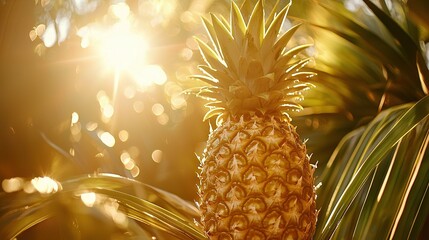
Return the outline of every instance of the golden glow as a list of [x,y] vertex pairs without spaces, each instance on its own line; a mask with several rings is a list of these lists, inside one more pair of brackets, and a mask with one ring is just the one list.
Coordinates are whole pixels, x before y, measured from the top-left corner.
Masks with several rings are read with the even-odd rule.
[[162,104],[158,103],[154,104],[152,107],[152,111],[154,115],[159,116],[163,114],[164,112],[164,108]]
[[122,212],[118,211],[113,215],[112,213],[112,218],[115,223],[120,227],[125,228],[128,226],[128,219],[126,215]]
[[188,48],[184,48],[181,52],[181,57],[186,61],[192,60],[191,59],[193,55],[193,51],[192,50]]
[[134,79],[139,85],[142,89],[152,84],[162,85],[166,83],[167,79],[167,76],[165,72],[161,66],[157,65],[146,65],[138,68],[132,69],[130,72],[132,75]]
[[97,99],[99,103],[100,107],[101,115],[101,119],[104,123],[108,123],[113,116],[113,115],[115,111],[110,99],[107,95],[105,91],[102,90],[97,93]]
[[136,113],[142,113],[144,109],[144,103],[141,101],[137,101],[133,103],[133,108]]
[[108,132],[99,131],[98,136],[103,143],[107,146],[109,147],[113,147],[114,146],[116,142],[114,136]]
[[22,178],[16,177],[15,178],[5,179],[2,182],[2,187],[4,191],[8,193],[13,192],[14,192],[18,191],[22,189],[24,185],[24,181]]
[[55,23],[54,21],[50,21],[47,26],[41,38],[45,46],[46,47],[48,48],[53,47],[57,40],[57,33],[55,27]]
[[159,124],[164,125],[166,125],[169,121],[169,116],[165,113],[160,114],[162,115],[157,116],[157,120]]
[[57,182],[54,180],[48,177],[36,177],[31,180],[31,183],[35,189],[36,190],[40,193],[43,194],[49,194],[57,192],[59,190],[59,186]]
[[112,117],[114,113],[114,109],[112,105],[110,104],[106,104],[102,109],[102,116],[107,119],[113,118]]
[[128,151],[131,157],[133,158],[137,158],[139,156],[140,152],[139,148],[135,146],[132,146],[128,148]]
[[90,37],[89,39],[90,33],[90,27],[88,26],[83,26],[77,30],[77,34],[80,38],[81,36],[81,47],[84,48],[88,48],[90,45]]
[[106,92],[102,90],[100,90],[97,94],[97,98],[101,107],[106,106],[104,105],[109,104],[109,100],[110,101],[107,95],[106,96]]
[[128,86],[124,89],[124,95],[127,99],[131,99],[135,97],[136,91],[134,87]]
[[75,152],[74,148],[70,148],[69,151],[69,152],[71,156],[75,156]]
[[144,60],[145,55],[148,48],[146,41],[139,35],[132,33],[129,28],[130,28],[129,23],[125,21],[116,24],[108,31],[106,32],[100,45],[100,51],[102,55],[108,66],[110,66],[121,69],[128,69],[128,70],[141,67]]
[[95,122],[88,122],[86,125],[86,129],[89,131],[94,131],[98,126],[99,125]]
[[171,106],[173,110],[175,110],[183,108],[187,106],[187,103],[185,98],[183,94],[179,93],[180,94],[174,94],[171,98]]
[[93,207],[96,201],[97,197],[95,193],[93,192],[89,192],[87,193],[80,194],[82,195],[80,197],[82,201],[87,207]]
[[[136,166],[136,165],[129,152],[125,151],[123,151],[120,157],[121,161],[126,169],[131,171],[134,177],[138,175],[140,171],[139,169],[134,169],[139,167]],[[134,171],[134,175],[133,173]]]
[[117,226],[121,227],[126,228],[128,224],[128,219],[125,214],[118,209],[119,207],[119,205],[116,200],[110,199],[109,199],[103,203],[102,208],[103,212],[108,216],[110,216]]
[[129,159],[129,161],[125,164],[124,165],[127,170],[131,170],[136,166],[134,161],[133,159]]
[[25,182],[23,186],[23,191],[26,193],[31,194],[29,193],[34,193],[36,189],[34,187],[31,182]]
[[79,121],[79,117],[78,113],[74,112],[72,114],[71,123],[72,125],[78,122]]
[[125,151],[122,153],[121,154],[121,161],[124,165],[128,163],[130,160],[131,162],[131,157],[129,153]]
[[140,170],[138,166],[134,166],[130,171],[130,172],[133,177],[137,177],[140,173]]
[[119,131],[118,135],[120,140],[123,142],[126,142],[128,140],[129,136],[129,135],[128,131],[124,130],[120,130],[122,131]]
[[78,121],[78,123],[72,124],[71,128],[70,126],[71,137],[74,142],[79,142],[81,138],[81,125]]
[[127,18],[130,14],[130,9],[128,5],[124,2],[121,2],[110,6],[109,8],[109,12],[115,17],[122,20]]

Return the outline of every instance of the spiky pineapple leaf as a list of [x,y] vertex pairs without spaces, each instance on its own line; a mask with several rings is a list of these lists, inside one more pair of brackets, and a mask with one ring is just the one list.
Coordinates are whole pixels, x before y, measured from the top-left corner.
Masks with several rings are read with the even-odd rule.
[[214,116],[218,116],[224,113],[226,111],[222,108],[221,108],[215,107],[217,108],[213,108],[208,111],[207,112],[204,116],[203,121],[205,121],[209,119]]
[[202,22],[205,29],[208,34],[208,36],[211,42],[214,47],[215,51],[218,56],[222,56],[222,53],[221,53],[219,44],[217,40],[215,31],[213,26],[207,18],[203,17],[202,18]]
[[240,45],[242,44],[245,35],[246,29],[246,24],[238,6],[237,5],[234,1],[231,1],[231,8],[232,10],[230,14],[231,29],[231,33],[237,43]]
[[207,66],[201,65],[203,66],[199,66],[199,69],[203,72],[217,80],[222,79],[222,81],[218,81],[217,84],[218,85],[223,86],[227,86],[233,83],[234,81],[234,80],[231,76],[224,72],[219,70],[213,69]]
[[269,19],[268,19],[266,25],[267,23],[267,29],[261,45],[261,51],[263,51],[268,47],[272,47],[275,41],[276,41],[282,25],[284,21],[288,11],[288,7],[285,7],[278,13],[277,14],[272,21],[271,23]]
[[[273,6],[273,7],[265,22],[266,26],[266,27],[271,28],[271,25],[273,25],[273,21],[274,21],[276,17],[280,15],[280,13],[277,13],[277,9],[279,5],[280,1],[281,0],[277,0]],[[287,15],[292,4],[292,3],[290,0],[289,3],[284,7],[285,13],[285,15]]]
[[223,59],[212,49],[205,43],[201,40],[197,38],[195,38],[198,43],[201,55],[203,56],[203,58],[208,65],[209,66],[212,68],[220,70],[224,70],[226,69],[226,65],[223,63]]
[[229,27],[220,21],[218,17],[211,13],[212,22],[213,26],[220,49],[227,67],[229,68],[232,73],[237,71],[238,65],[238,58],[239,52],[238,47],[231,34],[228,28]]
[[273,52],[275,53],[275,57],[276,59],[280,56],[281,56],[283,50],[292,37],[301,25],[302,24],[296,24],[290,28],[279,38],[278,38],[273,47]]
[[279,58],[276,61],[276,66],[287,66],[287,65],[295,55],[308,48],[314,45],[312,44],[304,44],[292,48],[285,53]]
[[[273,50],[272,52],[272,47],[277,39],[282,25],[287,13],[288,8],[283,8],[279,14],[274,18],[272,24],[268,25],[268,29],[265,34],[265,36],[262,41],[260,49],[261,58],[266,59],[264,63],[265,66],[272,66],[274,60],[275,62],[276,58],[276,54]],[[269,71],[268,67],[264,67],[265,71]]]
[[250,42],[259,49],[261,45],[262,41],[264,37],[265,22],[264,19],[264,12],[262,2],[262,0],[259,0],[255,7],[254,8],[251,15],[250,16],[246,33],[247,37],[251,37],[252,40],[254,40]]

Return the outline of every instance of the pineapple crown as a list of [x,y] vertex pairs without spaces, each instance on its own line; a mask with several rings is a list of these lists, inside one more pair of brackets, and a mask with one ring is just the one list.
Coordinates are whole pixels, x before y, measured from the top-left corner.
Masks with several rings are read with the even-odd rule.
[[287,30],[283,35],[279,36],[283,23],[292,2],[276,13],[279,2],[278,0],[269,15],[265,17],[263,1],[259,0],[251,12],[250,1],[245,1],[240,9],[234,1],[231,2],[231,9],[229,22],[224,18],[211,14],[211,21],[203,17],[203,24],[208,34],[212,47],[196,37],[200,52],[206,64],[198,67],[204,74],[192,76],[211,85],[200,88],[197,95],[210,101],[205,105],[210,109],[205,115],[204,120],[218,115],[218,122],[226,116],[235,116],[249,114],[287,114],[287,111],[303,109],[296,101],[302,98],[302,91],[307,90],[311,84],[299,80],[311,77],[314,73],[300,70],[312,59],[308,58],[297,59],[296,55],[312,44],[299,45],[290,49],[284,49],[300,25],[296,25]]

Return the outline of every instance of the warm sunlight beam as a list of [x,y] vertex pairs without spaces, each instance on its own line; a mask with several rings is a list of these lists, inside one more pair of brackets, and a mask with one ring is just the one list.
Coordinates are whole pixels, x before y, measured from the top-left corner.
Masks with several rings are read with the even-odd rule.
[[113,26],[106,34],[100,46],[100,51],[104,60],[108,66],[118,69],[131,69],[144,61],[145,55],[148,48],[146,41],[144,40],[142,36],[132,33],[128,22],[124,21],[125,22],[120,22]]

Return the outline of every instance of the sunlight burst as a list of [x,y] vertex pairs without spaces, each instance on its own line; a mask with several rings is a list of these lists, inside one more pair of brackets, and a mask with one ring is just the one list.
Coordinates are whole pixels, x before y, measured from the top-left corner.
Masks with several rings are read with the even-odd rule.
[[144,57],[147,50],[148,46],[146,42],[141,35],[138,35],[131,32],[130,28],[129,23],[125,22],[121,22],[116,24],[108,31],[106,33],[102,42],[100,46],[100,50],[104,60],[108,66],[110,66],[121,69],[132,69],[140,64],[144,61]]
[[46,177],[37,177],[32,179],[31,182],[31,183],[33,186],[39,193],[44,194],[49,194],[57,192],[60,188],[59,183],[54,180],[51,178],[44,176]]

